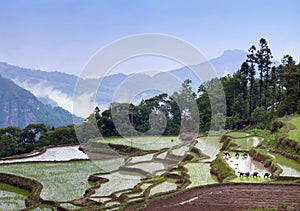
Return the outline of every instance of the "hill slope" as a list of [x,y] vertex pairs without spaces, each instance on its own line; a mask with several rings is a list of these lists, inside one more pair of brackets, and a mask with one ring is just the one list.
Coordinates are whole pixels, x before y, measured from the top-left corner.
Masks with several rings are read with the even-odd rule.
[[26,90],[18,86],[9,79],[3,78],[0,74],[0,128],[11,126],[16,126],[22,128],[31,123],[43,123],[50,126],[57,126],[70,124],[73,122],[71,114],[63,109],[58,107],[54,107],[41,103],[33,94]]

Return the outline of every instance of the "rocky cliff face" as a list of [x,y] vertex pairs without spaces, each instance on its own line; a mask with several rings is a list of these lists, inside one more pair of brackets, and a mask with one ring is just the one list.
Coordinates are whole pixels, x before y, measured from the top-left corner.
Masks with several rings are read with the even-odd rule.
[[42,103],[32,94],[28,91],[18,86],[8,79],[4,78],[0,75],[0,128],[11,126],[16,126],[22,128],[26,126],[31,123],[43,123],[50,126],[57,126],[71,124],[72,122],[72,115],[68,112],[58,107],[54,108],[53,109],[50,105],[46,105]]

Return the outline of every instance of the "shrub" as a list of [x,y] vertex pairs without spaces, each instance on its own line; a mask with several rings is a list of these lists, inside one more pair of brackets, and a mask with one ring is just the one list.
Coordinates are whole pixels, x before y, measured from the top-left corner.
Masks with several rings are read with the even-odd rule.
[[275,121],[272,123],[272,125],[271,129],[272,133],[275,132],[276,132],[281,128],[283,127],[283,122],[281,121],[277,121],[279,120]]

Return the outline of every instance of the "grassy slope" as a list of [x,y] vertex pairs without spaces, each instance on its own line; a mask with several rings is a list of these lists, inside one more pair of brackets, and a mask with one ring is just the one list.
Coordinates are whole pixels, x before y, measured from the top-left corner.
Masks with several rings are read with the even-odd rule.
[[291,124],[295,126],[295,129],[290,130],[288,133],[288,138],[298,142],[299,144],[300,142],[300,117],[294,117],[296,118],[292,118],[289,122]]

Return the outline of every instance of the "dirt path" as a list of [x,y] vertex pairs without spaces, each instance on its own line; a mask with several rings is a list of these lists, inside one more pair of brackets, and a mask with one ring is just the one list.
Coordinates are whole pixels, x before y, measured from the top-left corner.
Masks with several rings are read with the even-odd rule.
[[[195,210],[199,211],[203,210],[218,211],[231,210],[229,211],[242,210],[248,210],[252,208],[258,209],[265,207],[276,207],[284,203],[294,207],[292,210],[300,210],[300,185],[284,185],[262,184],[218,184],[216,185],[209,185],[192,189],[181,193],[172,194],[152,199],[147,202],[147,206],[145,210],[169,210],[167,211],[176,210]],[[143,204],[134,204],[126,208],[126,210],[138,210]]]

